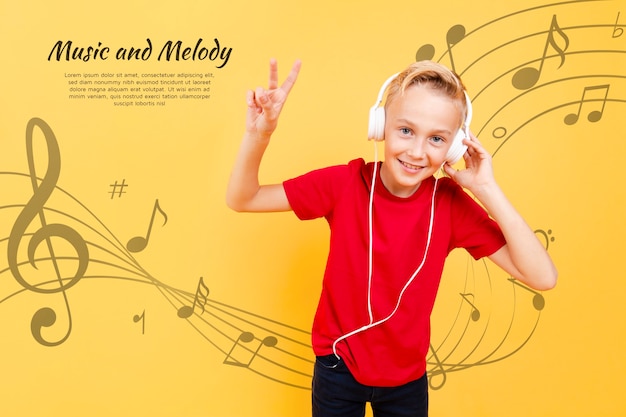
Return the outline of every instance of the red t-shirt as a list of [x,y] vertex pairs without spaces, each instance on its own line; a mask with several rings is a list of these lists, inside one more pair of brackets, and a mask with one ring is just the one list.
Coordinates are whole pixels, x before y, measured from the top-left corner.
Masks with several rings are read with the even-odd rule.
[[[426,372],[426,361],[430,340],[430,317],[446,257],[453,248],[463,247],[476,259],[493,254],[506,243],[499,227],[476,202],[449,178],[441,178],[437,184],[432,236],[424,265],[403,294],[399,307],[392,317],[381,324],[341,340],[336,346],[337,351],[359,383],[371,386],[398,386],[419,378]],[[313,352],[319,356],[333,354],[333,343],[339,338],[371,323],[368,304],[369,246],[368,207],[373,165],[357,158],[348,164],[320,169],[284,182],[284,187],[292,209],[301,220],[325,217],[330,227],[330,246],[321,294],[312,329]],[[431,202],[435,181],[433,177],[423,181],[417,191],[409,198],[401,198],[388,193],[379,176],[376,181],[373,208],[373,268],[370,296],[373,323],[384,319],[393,312],[402,290],[423,260],[430,222]]]

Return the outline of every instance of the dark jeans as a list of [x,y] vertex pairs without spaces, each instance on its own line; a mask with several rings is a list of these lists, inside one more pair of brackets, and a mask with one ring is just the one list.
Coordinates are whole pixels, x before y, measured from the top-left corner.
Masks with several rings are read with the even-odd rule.
[[428,417],[428,383],[426,374],[419,379],[398,387],[372,387],[363,385],[355,380],[343,361],[339,360],[333,355],[317,357],[315,365],[312,387],[312,397],[313,417],[364,417],[366,403],[370,401],[374,417]]

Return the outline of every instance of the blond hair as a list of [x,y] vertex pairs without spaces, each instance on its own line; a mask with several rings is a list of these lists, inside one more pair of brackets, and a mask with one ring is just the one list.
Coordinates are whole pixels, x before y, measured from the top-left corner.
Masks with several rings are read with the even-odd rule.
[[396,77],[389,85],[387,92],[385,107],[398,96],[403,94],[410,86],[418,85],[427,86],[440,92],[458,102],[461,112],[462,120],[465,120],[468,111],[464,92],[465,88],[462,81],[458,75],[448,68],[441,64],[431,61],[426,60],[412,63],[403,71],[399,73]]

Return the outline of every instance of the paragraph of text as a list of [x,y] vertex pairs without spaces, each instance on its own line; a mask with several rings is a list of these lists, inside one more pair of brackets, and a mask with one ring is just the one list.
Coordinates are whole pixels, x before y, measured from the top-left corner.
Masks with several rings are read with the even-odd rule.
[[68,87],[68,100],[84,100],[105,102],[119,108],[138,107],[164,106],[170,103],[185,101],[200,101],[210,99],[213,78],[213,73],[191,73],[187,72],[177,73],[162,72],[140,73],[111,73],[107,72],[93,73],[73,73],[65,72],[64,76]]

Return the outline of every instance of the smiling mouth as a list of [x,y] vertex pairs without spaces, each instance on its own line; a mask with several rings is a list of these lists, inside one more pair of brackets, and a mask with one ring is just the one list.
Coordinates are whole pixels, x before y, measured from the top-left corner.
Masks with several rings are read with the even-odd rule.
[[418,166],[416,165],[410,164],[401,160],[398,160],[403,166],[411,170],[418,170],[423,168],[422,166]]

